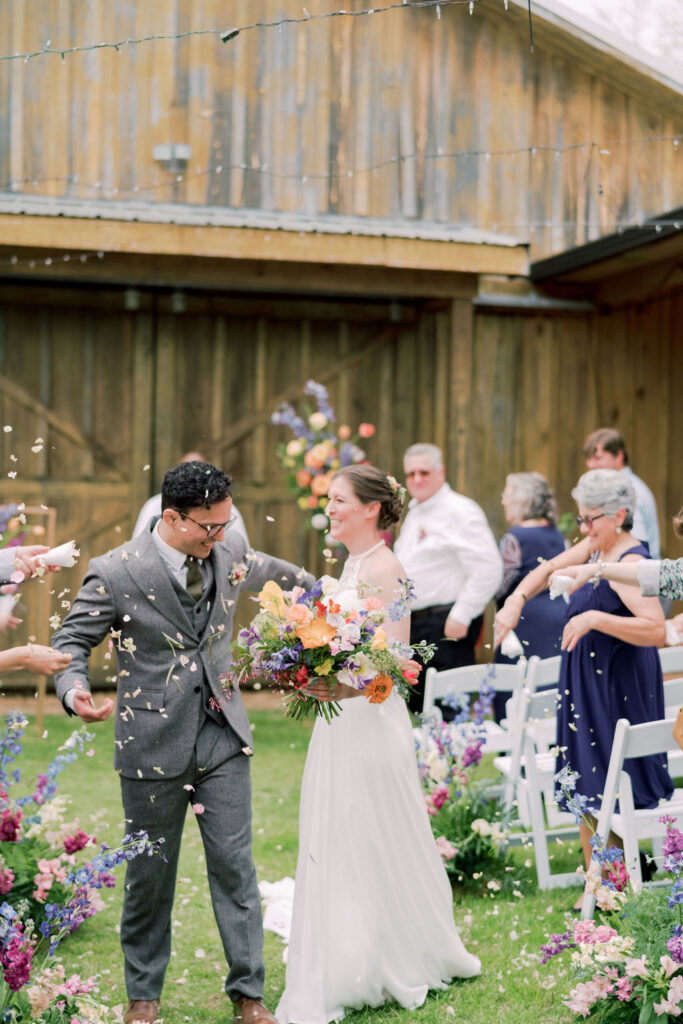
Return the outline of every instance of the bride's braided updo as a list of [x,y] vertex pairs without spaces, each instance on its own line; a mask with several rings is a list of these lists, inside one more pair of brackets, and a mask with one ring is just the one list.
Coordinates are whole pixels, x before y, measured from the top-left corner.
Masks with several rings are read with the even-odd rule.
[[391,476],[371,465],[361,464],[344,467],[335,473],[333,480],[340,477],[347,480],[355,495],[362,504],[367,505],[376,501],[380,503],[377,526],[381,530],[387,529],[399,522],[404,515],[404,491]]

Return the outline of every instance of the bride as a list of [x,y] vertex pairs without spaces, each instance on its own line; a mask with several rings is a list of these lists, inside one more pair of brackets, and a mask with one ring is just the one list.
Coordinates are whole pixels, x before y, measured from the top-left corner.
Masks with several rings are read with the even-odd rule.
[[[404,701],[394,690],[383,704],[371,704],[358,690],[338,682],[332,700],[344,700],[342,713],[329,724],[319,717],[312,734],[303,777],[300,810],[299,852],[285,990],[276,1012],[278,1024],[323,1024],[343,1018],[344,1009],[379,1005],[392,998],[408,1009],[422,1005],[429,989],[444,989],[453,977],[471,977],[480,973],[480,961],[466,951],[453,921],[451,888],[434,841],[418,778],[411,723]],[[363,465],[340,469],[331,482],[328,509],[331,537],[347,546],[349,555],[340,580],[341,590],[355,591],[359,580],[376,588],[385,604],[394,601],[404,570],[379,533],[400,520],[403,502],[394,482],[373,466]],[[398,640],[409,643],[409,618],[384,623],[383,628]],[[331,699],[326,684],[316,684],[308,691],[321,700]]]

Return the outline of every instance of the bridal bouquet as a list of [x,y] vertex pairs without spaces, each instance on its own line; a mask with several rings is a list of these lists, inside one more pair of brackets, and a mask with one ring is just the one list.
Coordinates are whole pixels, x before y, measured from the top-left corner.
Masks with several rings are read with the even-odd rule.
[[367,423],[360,424],[356,436],[348,425],[341,425],[334,430],[335,414],[328,400],[328,392],[324,385],[310,379],[304,386],[304,395],[315,398],[317,409],[308,409],[304,418],[300,417],[289,403],[283,403],[271,416],[270,423],[288,425],[295,437],[287,443],[278,445],[277,456],[286,474],[288,484],[296,499],[299,508],[309,513],[309,526],[321,532],[326,532],[329,525],[327,517],[323,511],[327,503],[327,495],[333,474],[342,467],[365,460],[365,452],[356,444],[359,438],[370,438],[374,433],[374,425]]
[[[401,581],[402,588],[395,601],[385,604],[370,586],[360,584],[356,591],[342,590],[338,580],[324,575],[308,593],[298,586],[286,593],[273,581],[267,583],[259,595],[260,610],[248,628],[241,629],[233,646],[234,660],[230,670],[221,677],[226,695],[243,682],[266,677],[270,685],[282,692],[287,716],[300,719],[317,714],[329,721],[340,712],[339,703],[320,701],[306,693],[309,686],[320,681],[327,683],[332,697],[337,683],[347,684],[361,691],[371,703],[383,703],[395,687],[403,696],[417,680],[421,668],[412,658],[414,648],[390,638],[382,627],[388,618],[396,622],[408,614],[412,591],[410,581]],[[419,647],[421,657],[429,658],[433,650],[422,643]]]

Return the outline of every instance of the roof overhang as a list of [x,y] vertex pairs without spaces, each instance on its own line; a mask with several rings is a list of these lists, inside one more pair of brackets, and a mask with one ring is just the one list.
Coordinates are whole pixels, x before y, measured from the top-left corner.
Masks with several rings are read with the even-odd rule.
[[0,277],[103,282],[166,287],[194,287],[214,290],[292,288],[304,292],[435,295],[474,294],[478,274],[525,275],[528,271],[527,241],[465,227],[344,217],[310,217],[221,208],[115,201],[84,202],[6,194],[0,198]]
[[581,246],[535,262],[530,267],[530,280],[550,294],[593,301],[596,305],[610,307],[631,304],[672,293],[683,288],[683,208],[678,208],[636,227],[632,227]]

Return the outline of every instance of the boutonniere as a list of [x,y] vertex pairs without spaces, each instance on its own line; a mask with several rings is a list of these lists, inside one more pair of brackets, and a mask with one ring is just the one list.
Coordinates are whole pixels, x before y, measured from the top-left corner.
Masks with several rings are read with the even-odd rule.
[[425,530],[422,526],[419,530],[418,535],[418,541],[421,541],[425,539],[427,535]]
[[241,582],[245,577],[248,571],[248,567],[244,562],[240,562],[234,564],[228,576],[228,581],[231,586],[235,586]]

